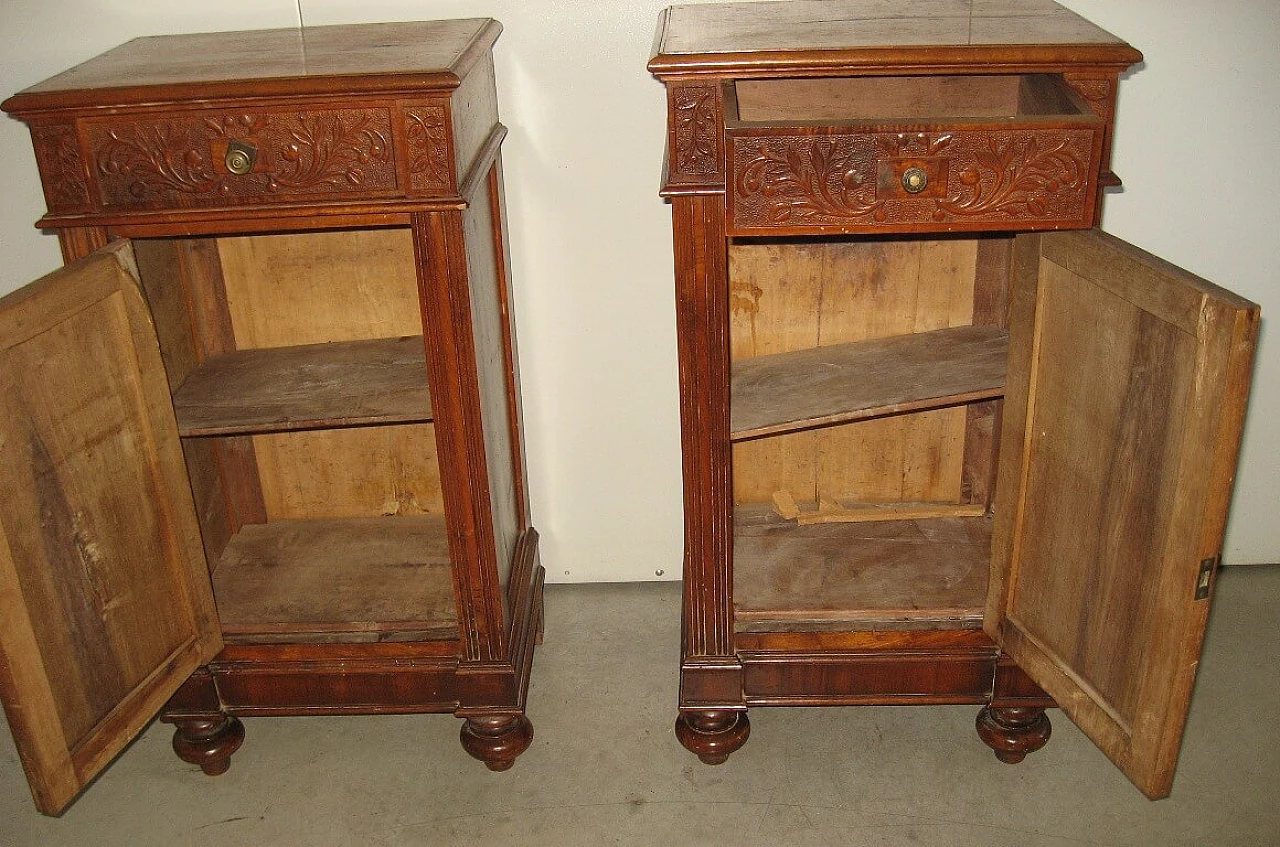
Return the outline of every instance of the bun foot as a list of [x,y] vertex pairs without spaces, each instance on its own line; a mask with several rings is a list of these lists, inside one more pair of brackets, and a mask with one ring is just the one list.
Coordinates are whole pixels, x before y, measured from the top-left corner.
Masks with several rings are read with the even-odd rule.
[[179,720],[175,722],[175,732],[172,743],[174,751],[181,760],[199,766],[206,775],[213,776],[221,775],[229,769],[231,756],[243,744],[245,733],[243,725],[237,718],[223,715],[212,719]]
[[750,732],[750,725],[746,712],[737,710],[682,711],[676,721],[675,730],[677,738],[684,747],[695,754],[704,764],[715,765],[724,763],[730,754],[742,747],[748,739]]
[[1048,742],[1051,734],[1051,724],[1044,712],[1044,708],[1020,706],[1014,707],[1000,707],[986,706],[977,715],[976,727],[979,737],[990,747],[1001,762],[1012,764],[1020,763],[1027,754],[1040,749]]
[[518,756],[530,746],[533,738],[533,726],[527,717],[522,714],[491,717],[468,717],[460,730],[460,740],[463,747],[471,756],[484,762],[489,770],[499,772],[510,769]]

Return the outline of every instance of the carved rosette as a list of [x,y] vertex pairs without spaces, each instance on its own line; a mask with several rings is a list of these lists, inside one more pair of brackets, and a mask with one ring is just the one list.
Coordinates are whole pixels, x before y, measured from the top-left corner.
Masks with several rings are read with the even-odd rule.
[[90,197],[74,127],[70,125],[32,127],[32,135],[36,158],[46,195],[49,212],[64,213],[84,211],[90,206]]
[[717,86],[673,86],[669,95],[672,117],[672,149],[670,159],[670,180],[675,183],[702,183],[714,181],[723,173],[719,149],[720,127],[720,104]]
[[[389,111],[385,109],[336,109],[307,112],[275,112],[252,114],[202,114],[164,120],[113,120],[89,123],[87,132],[93,155],[91,163],[104,206],[148,207],[228,205],[243,198],[258,202],[319,195],[367,197],[370,191],[397,189]],[[230,141],[248,145],[258,154],[251,172],[233,175],[222,161]]]
[[449,129],[446,109],[443,105],[411,106],[403,111],[410,190],[417,193],[452,189],[452,169],[450,165]]
[[[944,133],[871,133],[855,135],[745,135],[732,138],[731,228],[737,231],[775,227],[813,227],[830,229],[910,227],[953,223],[968,229],[1034,226],[1038,220],[1048,226],[1089,225],[1086,216],[1098,165],[1094,157],[1095,129]],[[905,192],[895,179],[885,179],[907,165],[932,168],[930,188],[915,195]]]

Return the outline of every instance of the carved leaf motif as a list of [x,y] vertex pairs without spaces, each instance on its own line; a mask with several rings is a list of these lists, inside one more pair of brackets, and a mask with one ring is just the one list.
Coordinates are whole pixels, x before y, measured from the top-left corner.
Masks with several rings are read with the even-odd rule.
[[89,196],[81,161],[78,143],[73,129],[67,126],[46,127],[33,130],[37,158],[46,188],[51,211],[78,209],[88,204]]
[[422,185],[428,187],[449,185],[451,173],[448,158],[448,134],[445,119],[445,110],[441,107],[427,107],[405,112],[407,141],[410,149],[408,166],[410,174],[415,177],[414,181],[416,185],[420,176]]
[[386,137],[371,126],[369,115],[359,115],[348,126],[337,113],[298,117],[299,126],[290,132],[293,142],[281,152],[281,157],[289,164],[275,172],[267,186],[272,191],[280,187],[303,188],[323,184],[337,185],[345,181],[353,186],[362,184],[364,174],[362,167],[374,161],[386,163],[391,152]]
[[676,159],[678,170],[685,174],[714,174],[719,172],[719,161],[716,149],[716,139],[718,135],[718,124],[714,89],[707,87],[686,87],[676,89],[674,109],[677,142]]
[[1033,135],[1019,150],[1013,141],[1002,143],[993,138],[986,149],[975,153],[976,167],[961,173],[961,184],[972,187],[973,194],[962,199],[960,194],[938,202],[939,209],[957,215],[969,215],[993,213],[1044,215],[1046,211],[1043,192],[1055,193],[1064,188],[1078,189],[1083,186],[1086,168],[1064,141],[1042,150],[1038,139]]
[[[293,194],[332,193],[364,186],[385,189],[396,189],[388,109],[328,109],[309,112],[207,113],[162,120],[121,119],[93,123],[88,129],[103,202],[108,205],[158,204],[201,205],[227,202],[229,196],[259,197],[273,191]],[[220,156],[232,140],[257,149],[257,164],[248,174],[233,175],[223,168]]]
[[151,194],[168,190],[186,193],[204,193],[216,190],[221,186],[221,179],[213,172],[211,163],[198,151],[190,134],[175,124],[134,125],[131,135],[122,130],[110,130],[108,143],[99,148],[97,156],[98,171],[105,175],[121,176],[129,180],[128,191],[134,198],[141,199]]
[[[738,180],[738,195],[748,197],[758,194],[768,199],[770,219],[778,223],[805,219],[820,215],[831,217],[858,217],[874,213],[884,204],[874,199],[873,181],[867,178],[849,155],[840,152],[834,142],[814,139],[807,147],[788,147],[779,153],[766,142],[741,171]],[[871,197],[865,196],[870,188]]]

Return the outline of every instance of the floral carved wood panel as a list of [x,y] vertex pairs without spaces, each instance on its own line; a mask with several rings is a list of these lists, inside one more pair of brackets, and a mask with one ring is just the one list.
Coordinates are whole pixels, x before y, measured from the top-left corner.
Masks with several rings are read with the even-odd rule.
[[721,127],[719,89],[714,85],[686,85],[672,87],[670,91],[671,126],[672,130],[670,164],[670,178],[672,182],[687,184],[713,182],[722,174],[722,162],[720,148]]
[[[258,202],[324,195],[368,197],[372,194],[398,191],[389,108],[239,113],[201,113],[166,119],[117,119],[84,122],[93,172],[103,206],[141,208],[208,206],[234,204],[245,198]],[[232,174],[223,160],[231,143],[251,146],[257,155],[249,173]]]
[[90,195],[81,161],[74,126],[67,124],[40,127],[33,127],[32,134],[35,152],[49,208],[54,211],[77,212],[85,210],[90,204]]
[[[1089,226],[1100,148],[1097,128],[1039,130],[1001,130],[974,132],[894,132],[843,134],[836,133],[737,135],[731,139],[730,228],[736,232],[782,227],[823,229],[833,231],[948,225],[963,229]],[[916,193],[907,192],[899,178],[911,168],[925,172],[929,181]]]

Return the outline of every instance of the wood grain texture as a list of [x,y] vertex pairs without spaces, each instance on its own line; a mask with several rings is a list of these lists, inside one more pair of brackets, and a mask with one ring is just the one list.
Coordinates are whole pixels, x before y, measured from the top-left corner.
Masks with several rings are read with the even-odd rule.
[[[967,325],[973,321],[975,268],[978,241],[963,239],[846,240],[802,240],[792,244],[771,241],[734,243],[730,249],[730,323],[735,367],[750,367],[753,357],[783,354]],[[964,411],[958,407],[734,443],[734,489],[737,502],[767,502],[774,491],[786,487],[799,499],[859,499],[867,501],[942,501],[959,499],[963,455]]]
[[225,634],[233,640],[252,642],[259,635],[277,640],[302,641],[319,639],[349,641],[457,637],[457,623],[444,517],[422,515],[334,520],[280,521],[246,527],[231,542],[214,572],[213,585]]
[[837,624],[846,629],[980,627],[987,586],[990,522],[984,518],[947,518],[801,526],[780,519],[761,507],[740,507],[735,511],[734,590],[735,621],[738,629],[752,629],[757,622],[787,622],[789,630],[802,630],[811,624]]
[[940,0],[914,3],[907,15],[901,7],[865,0],[793,0],[789,2],[730,3],[677,6],[664,13],[649,70],[659,76],[697,73],[786,74],[799,76],[818,68],[849,67],[886,72],[916,64],[1022,67],[1079,62],[1129,64],[1139,61],[1142,55],[1116,37],[1057,4],[1043,0],[1020,3],[987,3],[976,0]]
[[[165,718],[176,724],[175,751],[210,774],[222,773],[243,736],[236,714],[325,714],[454,711],[475,730],[498,716],[531,733],[523,713],[534,645],[541,630],[541,570],[526,497],[499,167],[504,128],[498,123],[491,48],[502,27],[483,19],[139,39],[6,101],[5,108],[29,123],[50,211],[39,224],[57,230],[68,260],[120,236],[148,239],[143,262],[165,362],[187,412],[211,413],[188,429],[186,456],[210,560],[224,562],[214,577],[233,617],[233,644],[201,670],[172,702]],[[132,730],[154,716],[167,693],[153,685],[138,706],[111,712],[108,724]],[[23,698],[38,711],[33,724],[59,767],[58,715],[48,699]],[[46,782],[32,776],[38,796],[66,799],[90,776],[64,770]],[[518,749],[503,742],[480,751],[490,766],[509,766]],[[120,748],[90,741],[76,755],[95,767]],[[251,155],[243,174],[225,157],[234,145]],[[183,654],[165,668],[180,679],[194,668]],[[146,543],[150,538],[143,507],[133,527]],[[170,402],[167,389],[146,398],[157,409]],[[426,374],[444,397],[436,411]],[[73,579],[68,592],[95,602]]]
[[735,363],[733,377],[732,438],[740,440],[875,417],[956,405],[1000,396],[1003,392],[1007,338],[1001,329],[969,326],[953,328],[753,358]]
[[493,527],[499,596],[503,599],[504,615],[510,615],[505,603],[518,539],[527,526],[520,489],[523,459],[513,417],[511,382],[514,377],[513,366],[509,292],[505,277],[505,249],[494,220],[501,208],[494,171],[488,180],[478,187],[470,207],[462,214],[467,256],[470,312],[483,440],[483,452],[488,472],[489,519]]
[[218,244],[236,350],[420,335],[423,331],[418,309],[411,240],[406,229],[395,229],[309,233],[222,238]]
[[160,90],[174,100],[207,95],[212,84],[222,96],[294,96],[317,93],[371,93],[400,90],[453,89],[475,61],[485,55],[502,30],[498,22],[484,18],[406,23],[386,23],[149,37],[136,39],[27,89],[4,103],[5,111],[98,104],[107,97],[121,103],[138,102]]
[[435,424],[406,424],[272,433],[252,436],[266,520],[278,520],[329,517],[333,518],[407,514],[440,514],[444,512],[441,473],[437,457]]
[[[1257,312],[1257,307],[1100,233],[1048,235],[1018,266],[1017,348],[1009,378],[1027,386],[1010,392],[1011,413],[1028,421],[1005,430],[1015,456],[1001,469],[1001,504],[1014,514],[1000,525],[994,541],[993,597],[988,626],[1013,656],[1147,795],[1168,794],[1208,607],[1194,598],[1201,561],[1219,552],[1230,476],[1234,463]],[[1188,320],[1191,302],[1199,303],[1195,321]]]
[[411,337],[246,350],[208,359],[179,385],[173,399],[181,435],[193,436],[267,432],[382,423],[428,422],[431,417],[422,336]]
[[171,411],[163,366],[127,246],[119,246],[47,277],[0,300],[0,391],[3,395],[0,472],[11,487],[0,514],[0,691],[40,809],[57,814],[132,738],[193,669],[222,646],[196,519]]

